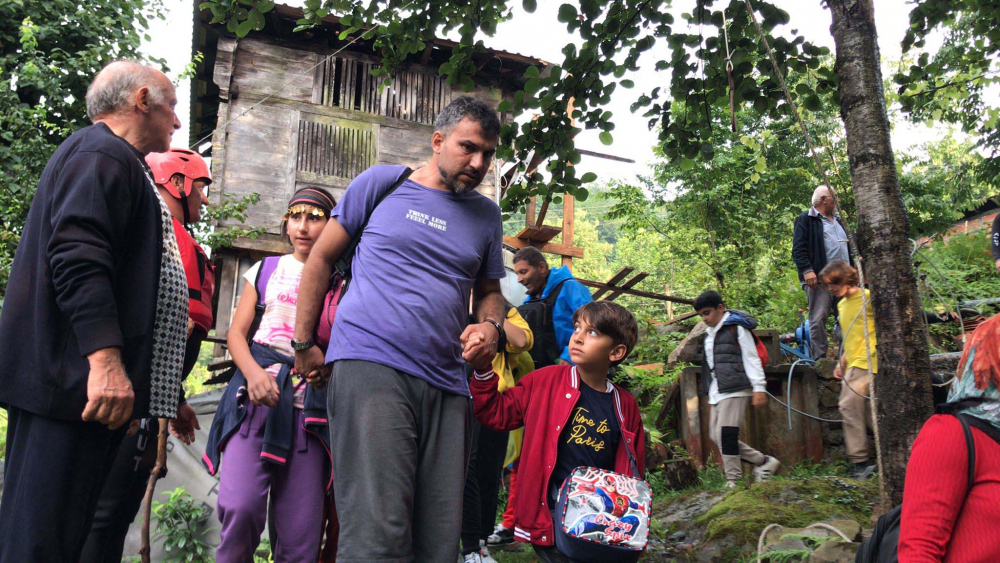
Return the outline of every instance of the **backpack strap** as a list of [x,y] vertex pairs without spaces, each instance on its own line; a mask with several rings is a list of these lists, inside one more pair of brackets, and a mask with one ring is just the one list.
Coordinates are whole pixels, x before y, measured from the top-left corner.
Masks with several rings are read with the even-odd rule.
[[253,339],[260,325],[265,309],[265,303],[266,289],[269,281],[277,267],[280,257],[276,256],[268,256],[263,259],[257,272],[254,283],[254,287],[257,293],[257,301],[254,308],[254,317],[248,332],[248,343]]
[[958,414],[956,417],[961,423],[965,439],[967,451],[967,461],[968,465],[967,474],[967,487],[966,498],[974,485],[975,471],[976,455],[974,438],[968,421],[966,415]]
[[[615,385],[613,392],[617,411],[620,415],[619,422],[621,435],[621,439],[626,441],[624,445],[629,461],[633,476],[636,480],[642,480],[642,476],[639,471],[636,459],[629,447],[629,444],[625,435],[625,426],[624,413],[621,407],[619,391]],[[644,429],[640,429],[640,433],[644,431]]]
[[334,266],[332,276],[340,276],[344,280],[342,289],[338,298],[337,303],[341,299],[348,289],[351,277],[350,272],[353,256],[361,240],[361,238],[375,210],[381,202],[398,189],[413,172],[412,168],[406,167],[404,171],[395,184],[377,198],[374,206],[356,235],[341,254]]

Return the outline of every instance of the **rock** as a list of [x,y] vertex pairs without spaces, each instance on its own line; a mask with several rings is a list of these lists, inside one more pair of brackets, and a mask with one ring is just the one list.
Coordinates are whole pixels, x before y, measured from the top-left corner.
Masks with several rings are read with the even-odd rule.
[[[768,554],[774,552],[804,551],[808,552],[809,548],[802,539],[790,537],[786,538],[770,545],[765,545],[763,554],[759,560],[762,563],[774,563]],[[776,561],[784,561],[787,559],[776,559]]]
[[850,541],[859,542],[862,538],[862,526],[853,520],[831,520],[823,522],[839,530],[848,537]]
[[809,557],[805,563],[854,563],[860,544],[858,543],[838,541],[829,541],[818,547]]
[[686,539],[687,535],[684,531],[679,531],[669,536],[668,540],[672,542],[680,542]]
[[699,362],[700,358],[701,344],[707,329],[707,325],[703,322],[699,322],[672,352],[669,356],[667,366],[668,369],[673,368],[678,362]]
[[962,352],[951,352],[953,353],[935,354],[930,355],[931,372],[946,374],[950,377],[956,372],[958,363],[961,358]]

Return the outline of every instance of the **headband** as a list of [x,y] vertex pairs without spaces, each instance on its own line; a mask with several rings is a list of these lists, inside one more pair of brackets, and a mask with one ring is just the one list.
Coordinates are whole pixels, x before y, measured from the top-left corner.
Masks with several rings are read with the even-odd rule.
[[284,218],[286,221],[288,216],[295,213],[304,212],[320,216],[329,216],[336,203],[331,196],[321,190],[314,188],[302,188],[295,193],[289,203]]

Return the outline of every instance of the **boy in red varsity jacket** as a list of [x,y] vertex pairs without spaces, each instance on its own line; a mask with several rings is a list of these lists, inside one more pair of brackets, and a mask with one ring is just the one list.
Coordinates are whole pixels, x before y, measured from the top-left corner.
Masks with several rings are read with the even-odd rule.
[[[518,502],[515,508],[515,539],[531,544],[543,562],[569,562],[554,546],[553,517],[556,496],[565,478],[578,466],[591,466],[631,475],[629,450],[637,461],[640,474],[644,475],[644,433],[638,406],[633,396],[608,380],[609,369],[624,361],[637,341],[637,323],[629,311],[613,302],[599,301],[583,305],[573,316],[574,330],[569,343],[569,354],[576,366],[562,365],[549,366],[528,374],[514,387],[501,394],[497,392],[497,378],[489,366],[477,366],[470,385],[476,417],[481,424],[497,431],[508,431],[524,426],[524,434],[518,477]],[[466,343],[467,350],[476,344],[474,339]]]

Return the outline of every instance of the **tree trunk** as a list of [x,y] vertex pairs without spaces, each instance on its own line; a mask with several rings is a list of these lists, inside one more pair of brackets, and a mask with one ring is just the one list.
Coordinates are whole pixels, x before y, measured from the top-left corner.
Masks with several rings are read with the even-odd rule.
[[927,330],[922,318],[922,307],[910,255],[908,219],[897,178],[885,104],[872,0],[829,0],[836,51],[835,69],[839,79],[841,114],[846,129],[850,170],[858,219],[857,238],[863,273],[871,288],[877,336],[878,374],[873,380],[872,392],[882,498],[886,506],[901,503],[906,466],[911,445],[923,423],[933,412],[932,405]]

